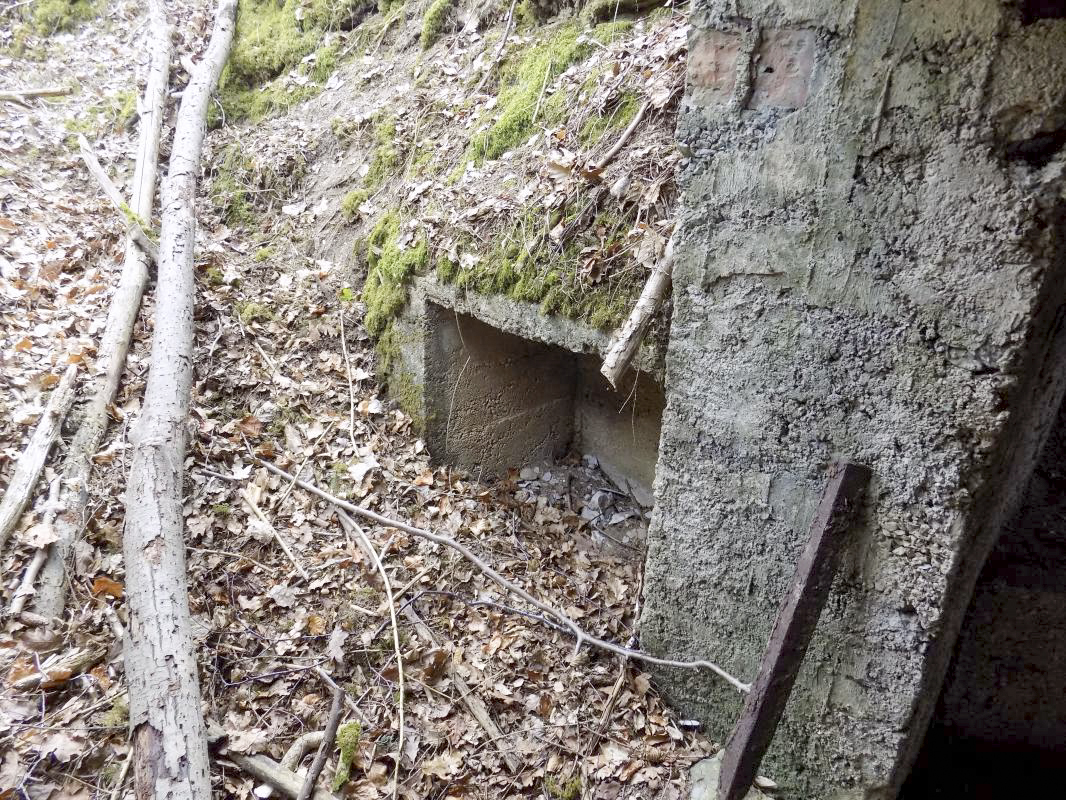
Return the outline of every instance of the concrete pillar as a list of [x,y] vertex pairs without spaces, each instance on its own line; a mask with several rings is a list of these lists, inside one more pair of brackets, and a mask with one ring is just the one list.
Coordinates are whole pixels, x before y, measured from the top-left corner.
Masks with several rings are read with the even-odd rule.
[[[996,0],[761,0],[697,0],[690,43],[689,80],[678,134],[689,157],[684,169],[683,241],[678,256],[654,517],[645,581],[642,644],[660,653],[717,660],[735,674],[752,679],[832,459],[843,454],[874,470],[865,519],[855,535],[764,769],[793,798],[893,798],[918,752],[980,567],[1026,483],[1063,393],[1066,358],[1066,221],[1063,172],[1066,137],[1066,21]],[[724,742],[740,710],[737,693],[707,677],[663,672],[658,677],[673,699]]]

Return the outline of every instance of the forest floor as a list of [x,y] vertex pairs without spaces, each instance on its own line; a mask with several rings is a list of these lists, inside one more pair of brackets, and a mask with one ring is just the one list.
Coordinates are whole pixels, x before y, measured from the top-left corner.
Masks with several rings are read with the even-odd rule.
[[[365,528],[382,557],[399,602],[427,626],[417,633],[413,618],[401,614],[399,642],[404,670],[402,752],[399,748],[400,679],[382,581],[326,503],[255,464],[262,457],[363,507],[459,538],[508,578],[606,640],[636,642],[642,554],[596,544],[613,523],[640,518],[640,509],[616,497],[582,455],[483,484],[454,469],[433,466],[410,418],[384,397],[348,270],[288,233],[309,202],[297,193],[253,226],[231,227],[203,194],[197,256],[196,370],[185,491],[187,560],[205,715],[228,734],[211,763],[217,796],[267,797],[270,793],[226,760],[226,752],[280,757],[299,736],[323,729],[332,697],[323,670],[347,691],[345,753],[333,752],[324,778],[334,781],[340,756],[350,761],[349,778],[335,787],[339,797],[681,798],[687,795],[687,769],[717,748],[669,711],[641,667],[587,648],[575,653],[573,641],[540,623],[456,554],[386,526]],[[5,17],[0,89],[48,85],[72,87],[72,95],[0,106],[0,481],[4,486],[52,387],[69,362],[90,369],[122,257],[121,224],[80,163],[71,134],[84,131],[120,186],[131,175],[136,132],[128,95],[144,72],[142,4],[119,1],[76,31],[12,42],[13,20]],[[121,544],[128,427],[138,412],[151,336],[153,285],[145,302],[105,446],[96,454],[89,517],[70,566],[67,617],[43,628],[6,616],[0,634],[0,798],[122,798],[133,792],[124,768],[130,751],[121,643],[115,634],[125,620]],[[3,560],[0,600],[6,610],[33,550],[48,543],[44,491],[64,450],[61,442]],[[180,53],[198,52],[211,21],[202,3],[171,4]],[[32,690],[18,684],[77,650],[94,654],[87,664]],[[255,135],[279,137],[308,117],[295,110]],[[216,155],[236,133],[223,129],[208,142]],[[480,702],[499,731],[494,733],[470,711]],[[276,535],[288,542],[296,564],[277,546]]]

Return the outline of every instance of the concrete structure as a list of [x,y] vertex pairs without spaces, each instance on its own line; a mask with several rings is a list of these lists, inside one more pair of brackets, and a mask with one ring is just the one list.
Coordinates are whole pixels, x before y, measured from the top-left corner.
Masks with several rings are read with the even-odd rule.
[[650,507],[664,401],[661,382],[661,356],[646,351],[623,383],[625,392],[614,392],[598,372],[607,334],[573,321],[540,315],[538,307],[504,298],[467,293],[426,276],[415,280],[406,312],[394,323],[398,352],[391,367],[390,382],[419,386],[411,411],[423,420],[427,442],[435,460],[456,464],[484,477],[503,475],[507,470],[558,458],[571,450],[596,456],[605,474],[642,504]]
[[[674,308],[666,368],[667,395],[645,581],[642,645],[670,655],[712,658],[743,678],[752,678],[831,461],[841,454],[867,464],[875,473],[866,508],[764,768],[790,798],[893,798],[905,781],[920,750],[984,559],[1019,502],[1060,403],[1066,374],[1066,229],[1063,170],[1066,138],[1066,21],[1062,4],[856,0],[697,0],[690,43],[689,84],[678,135],[690,157],[684,173],[684,237],[675,269]],[[943,720],[996,740],[1042,741],[1061,733],[1061,715],[1024,733],[967,709],[976,693],[997,694],[1000,717],[1022,713],[1032,702],[986,685],[1005,668],[976,669],[978,640],[964,639]],[[725,740],[742,705],[735,691],[699,675],[662,672],[659,680],[686,715],[699,715],[712,736]],[[992,610],[980,594],[971,614],[1002,613],[1017,601],[1000,599]]]
[[[931,719],[936,721],[922,763],[933,767],[948,740],[994,751],[1062,752],[1066,738],[1065,524],[1059,472],[1066,450],[1061,432],[1030,483],[1066,384],[1066,3],[981,0],[696,0],[689,52],[689,81],[677,133],[687,157],[665,375],[660,353],[642,353],[635,414],[619,415],[624,399],[607,392],[595,371],[607,335],[501,298],[466,295],[427,277],[416,280],[408,309],[395,326],[393,376],[421,389],[415,401],[434,455],[489,474],[550,456],[569,446],[596,451],[617,480],[645,498],[654,472],[654,506],[644,587],[642,646],[673,657],[708,658],[752,680],[832,460],[842,455],[870,466],[874,474],[865,509],[763,770],[796,800],[892,800],[917,764]],[[724,742],[738,717],[742,698],[713,678],[688,671],[661,671],[657,680],[686,716],[699,716],[711,736]],[[1005,525],[1007,533],[977,580]]]

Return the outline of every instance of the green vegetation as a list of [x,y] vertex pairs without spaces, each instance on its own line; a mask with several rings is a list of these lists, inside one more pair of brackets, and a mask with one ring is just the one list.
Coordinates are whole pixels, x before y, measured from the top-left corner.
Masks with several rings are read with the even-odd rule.
[[624,128],[632,120],[640,106],[639,97],[633,92],[625,92],[612,110],[604,114],[590,117],[583,125],[579,133],[579,139],[586,146],[590,146],[596,143],[607,131]]
[[263,304],[251,301],[247,301],[236,304],[236,308],[239,320],[244,324],[249,324],[256,321],[268,321],[274,319],[274,312],[267,306]]
[[[234,44],[220,83],[220,98],[227,121],[246,119],[257,121],[284,110],[317,94],[337,66],[339,51],[335,43],[321,44],[329,31],[350,29],[358,17],[364,0],[312,0],[308,3],[297,0],[240,0]],[[298,66],[316,85],[287,87],[279,77]],[[212,111],[210,124],[219,123],[219,115]],[[302,18],[297,20],[297,12],[302,9]]]
[[212,202],[222,213],[225,220],[230,226],[249,225],[255,220],[247,189],[251,167],[236,144],[231,144],[224,151],[217,164],[211,191]]
[[366,188],[372,189],[377,188],[389,177],[395,174],[401,159],[401,154],[396,144],[396,124],[393,118],[387,117],[376,125],[374,134],[376,144],[369,169],[365,179]]
[[550,796],[559,800],[576,800],[580,797],[582,785],[581,778],[577,776],[571,779],[564,784],[559,782],[552,776],[549,775],[545,777],[545,787]]
[[423,50],[428,49],[442,33],[451,16],[454,0],[434,0],[424,15],[420,39],[420,43]]
[[89,0],[37,0],[25,7],[24,16],[34,32],[40,35],[51,35],[55,33],[73,30],[80,24],[96,16],[101,6]]
[[254,261],[257,263],[261,263],[267,261],[273,254],[273,249],[268,246],[257,248],[254,257]]
[[369,192],[365,189],[356,189],[347,193],[343,198],[341,204],[341,211],[346,220],[351,221],[355,220],[360,214],[359,207],[369,199]]
[[211,266],[206,271],[206,275],[209,285],[215,287],[223,285],[225,282],[224,273],[218,266]]
[[125,696],[120,695],[115,697],[111,705],[110,709],[97,715],[95,720],[100,726],[110,728],[120,728],[128,725],[129,719],[129,707],[128,702]]
[[547,126],[566,117],[566,99],[561,92],[545,98],[544,89],[570,66],[589,54],[590,44],[578,41],[579,29],[572,23],[561,26],[526,53],[516,65],[509,63],[502,69],[498,99],[499,116],[491,127],[471,140],[467,150],[467,157],[478,163],[494,159],[527,141],[536,130],[537,122]]
[[340,726],[337,732],[336,741],[339,751],[339,758],[331,791],[337,792],[349,781],[351,767],[361,736],[361,726],[359,722],[353,721]]
[[366,306],[365,329],[376,338],[383,333],[389,321],[400,311],[407,299],[407,284],[412,276],[423,271],[428,263],[428,248],[425,239],[421,238],[414,244],[402,249],[399,245],[401,230],[401,218],[398,210],[393,209],[382,216],[367,239],[366,261],[368,266],[367,275],[363,290],[363,300]]
[[229,503],[219,503],[211,506],[212,513],[220,517],[225,518],[229,517],[233,511]]

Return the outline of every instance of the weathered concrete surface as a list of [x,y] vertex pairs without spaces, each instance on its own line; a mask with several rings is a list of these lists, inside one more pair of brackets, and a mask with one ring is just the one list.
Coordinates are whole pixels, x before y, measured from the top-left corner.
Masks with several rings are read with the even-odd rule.
[[[547,461],[571,450],[596,456],[607,476],[650,508],[664,400],[662,389],[648,372],[631,372],[622,380],[623,391],[614,391],[598,371],[608,336],[599,331],[565,319],[542,316],[536,306],[526,306],[504,298],[465,294],[426,278],[418,279],[406,312],[394,322],[388,380],[392,388],[407,387],[407,397],[416,407],[407,409],[421,420],[433,458],[488,477],[503,474],[510,468]],[[652,349],[645,349],[637,362],[653,371],[662,364]]]
[[[1065,348],[1061,305],[1066,284],[1062,133],[1066,128],[1066,22],[1046,19],[1024,27],[1017,7],[997,2],[907,2],[808,0],[790,3],[706,0],[697,4],[690,48],[690,85],[678,134],[691,156],[685,171],[684,235],[676,265],[664,415],[642,621],[643,646],[677,656],[712,658],[741,677],[753,677],[830,462],[842,454],[873,468],[866,519],[857,531],[765,766],[789,798],[894,798],[917,753],[981,564],[1026,482],[1062,395]],[[740,713],[737,693],[693,674],[661,673],[661,682],[686,713],[700,716],[723,741]]]
[[434,457],[444,462],[458,464],[474,472],[495,476],[511,467],[548,460],[564,454],[573,437],[573,401],[576,369],[568,352],[499,331],[474,318],[434,304],[427,304],[427,325],[432,334],[426,337],[425,388],[428,445]]
[[663,410],[665,402],[662,390],[647,374],[630,372],[621,383],[621,391],[613,390],[599,371],[602,359],[588,356],[577,359],[577,382],[575,398],[575,447],[579,452],[595,455],[605,474],[618,486],[627,491],[643,506],[651,507],[654,501],[653,488]]
[[1064,405],[1028,487],[1020,510],[1005,528],[982,571],[962,629],[935,721],[938,735],[956,745],[963,743],[975,748],[1033,752],[1052,756],[1061,763],[1066,734],[1066,409]]

